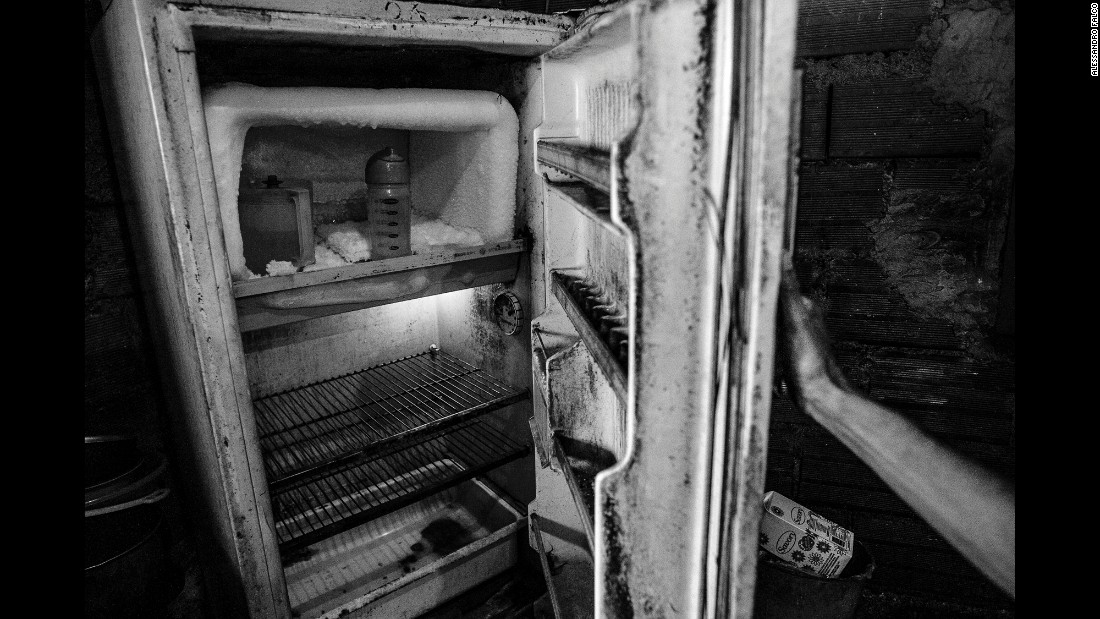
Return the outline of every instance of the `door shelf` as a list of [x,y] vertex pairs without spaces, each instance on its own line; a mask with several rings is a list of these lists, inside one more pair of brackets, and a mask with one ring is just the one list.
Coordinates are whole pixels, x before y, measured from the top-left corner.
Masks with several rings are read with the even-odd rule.
[[449,427],[463,421],[527,398],[527,390],[513,388],[466,362],[433,348],[428,351],[341,376],[256,399],[253,403],[270,486],[276,491],[323,470],[361,459],[388,448],[405,446],[426,432]]
[[531,324],[532,381],[544,404],[548,404],[550,388],[549,383],[550,368],[549,363],[552,358],[577,345],[579,338],[575,333],[571,322],[559,313],[547,312],[533,319]]
[[537,146],[537,159],[542,164],[580,180],[604,195],[611,195],[611,167],[610,154],[600,149],[554,141],[540,140]]
[[[602,335],[592,324],[589,318],[590,308],[583,307],[570,291],[572,283],[576,283],[577,279],[555,271],[551,273],[551,286],[553,294],[564,310],[582,340],[622,403],[626,401],[627,377],[627,357],[613,352],[609,342],[611,336],[606,334]],[[614,343],[616,348],[622,348],[627,339],[619,339],[616,333]]]
[[530,448],[511,440],[482,419],[469,419],[449,428],[436,430],[420,436],[415,444],[400,447],[392,446],[372,456],[339,465],[297,480],[281,489],[272,489],[272,504],[275,517],[275,532],[284,561],[297,561],[295,553],[312,544],[407,506],[527,454]]
[[548,181],[547,186],[550,191],[558,195],[584,215],[599,225],[616,234],[622,234],[620,230],[612,223],[610,214],[611,212],[610,197],[584,182]]
[[469,288],[514,281],[526,243],[522,238],[499,243],[452,249],[279,276],[272,276],[234,282],[232,286],[237,308],[239,327],[242,332]]
[[569,437],[556,431],[552,436],[554,453],[553,457],[560,467],[565,477],[569,489],[576,505],[588,544],[589,553],[594,551],[595,481],[596,473],[616,465],[616,458],[611,452],[596,445]]

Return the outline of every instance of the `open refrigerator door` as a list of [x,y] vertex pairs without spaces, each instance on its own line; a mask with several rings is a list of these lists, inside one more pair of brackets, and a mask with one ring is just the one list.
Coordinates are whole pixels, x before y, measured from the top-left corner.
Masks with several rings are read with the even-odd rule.
[[[107,3],[94,40],[106,63],[100,76],[118,134],[127,201],[172,398],[177,454],[199,528],[210,542],[208,587],[225,617],[414,617],[515,563],[520,543],[535,549],[546,570],[550,608],[560,617],[668,614],[746,617],[751,607],[758,502],[762,491],[776,286],[789,188],[794,2],[624,1],[572,17],[408,2],[333,0],[317,8],[285,0],[115,1]],[[355,230],[366,157],[387,147],[408,161],[412,210],[410,254],[369,256],[370,243],[340,235]],[[248,269],[244,209],[253,188],[297,226],[289,267]],[[417,247],[417,221],[473,232]],[[294,201],[282,206],[254,182],[282,177]]]
[[540,225],[544,232],[543,269],[532,273],[533,301],[543,303],[532,322],[534,433],[541,469],[536,473],[537,497],[529,509],[534,545],[549,552],[548,581],[555,615],[610,617],[640,615],[751,616],[771,387],[778,274],[796,166],[798,94],[794,72],[795,2],[648,3],[635,1],[588,12],[580,18],[576,34],[542,57],[545,116],[537,130],[536,156],[547,190]]

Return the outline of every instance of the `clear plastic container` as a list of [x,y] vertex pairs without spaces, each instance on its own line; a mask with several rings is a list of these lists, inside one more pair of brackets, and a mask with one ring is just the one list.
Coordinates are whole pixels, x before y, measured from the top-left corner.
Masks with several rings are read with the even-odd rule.
[[312,219],[311,187],[308,182],[302,181],[281,180],[274,175],[269,175],[266,180],[251,182],[241,187],[239,195],[239,215],[244,256],[247,267],[254,273],[262,274],[266,271],[270,262],[289,262],[297,269],[315,262]]

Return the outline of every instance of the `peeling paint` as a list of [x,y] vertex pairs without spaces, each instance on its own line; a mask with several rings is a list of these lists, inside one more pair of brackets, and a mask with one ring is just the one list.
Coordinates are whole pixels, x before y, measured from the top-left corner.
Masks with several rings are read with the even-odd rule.
[[980,197],[970,194],[954,199],[929,192],[898,192],[887,216],[869,224],[875,243],[875,258],[883,267],[889,284],[899,292],[916,315],[921,318],[947,320],[952,323],[968,348],[978,346],[981,338],[974,330],[990,328],[996,307],[998,288],[996,279],[977,268],[987,240],[985,210]]
[[1015,13],[989,7],[979,11],[967,8],[944,15],[930,43],[937,48],[931,63],[928,84],[936,93],[935,100],[947,104],[959,104],[972,112],[983,111],[988,114],[993,132],[990,157],[992,164],[1004,167],[1012,165],[1014,159],[1015,85],[1014,81],[1015,61]]
[[822,58],[808,58],[802,61],[806,78],[817,91],[826,91],[829,86],[864,82],[881,79],[913,79],[925,77],[929,72],[932,61],[932,52],[926,48],[918,48],[913,50],[905,50],[888,53],[878,52],[866,54],[854,54]]
[[[897,293],[915,318],[950,322],[965,351],[983,359],[992,354],[987,341],[997,309],[1001,251],[1005,235],[1014,164],[1014,3],[979,0],[935,0],[929,3],[929,21],[912,49],[886,53],[858,54],[803,60],[808,87],[824,91],[837,84],[858,84],[893,79],[919,82],[928,89],[935,105],[961,106],[971,116],[984,115],[986,135],[980,158],[970,163],[955,160],[912,162],[892,161],[866,165],[883,166],[883,215],[864,221],[873,245],[847,249],[798,248],[799,261],[811,271],[803,283],[813,295],[826,296],[829,285],[838,282],[840,266],[871,259],[881,267],[887,284]],[[899,182],[903,168],[909,180]],[[842,164],[830,164],[842,173]]]

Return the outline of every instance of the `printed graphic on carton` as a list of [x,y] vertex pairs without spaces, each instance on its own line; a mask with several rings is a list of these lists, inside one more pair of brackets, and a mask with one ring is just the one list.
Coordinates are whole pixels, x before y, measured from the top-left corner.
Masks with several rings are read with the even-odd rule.
[[816,543],[816,539],[812,533],[807,532],[799,541],[799,545],[803,550],[808,551],[812,549]]
[[801,525],[805,521],[806,517],[807,510],[799,506],[794,508],[791,512],[791,518],[795,524]]
[[[760,527],[761,546],[772,554],[806,571],[828,577],[835,576],[846,566],[851,557],[854,538],[851,532],[777,493],[769,492],[764,496],[764,512]],[[769,540],[776,540],[769,545]]]
[[787,531],[781,535],[776,544],[776,551],[781,555],[785,554],[791,550],[796,536],[793,531]]
[[852,547],[852,534],[848,531],[829,521],[811,512],[807,524],[806,530],[818,533],[834,542],[840,549],[851,551]]

